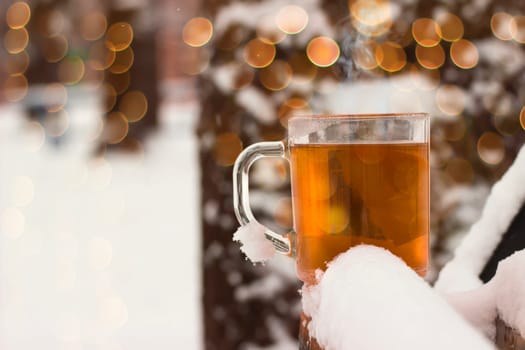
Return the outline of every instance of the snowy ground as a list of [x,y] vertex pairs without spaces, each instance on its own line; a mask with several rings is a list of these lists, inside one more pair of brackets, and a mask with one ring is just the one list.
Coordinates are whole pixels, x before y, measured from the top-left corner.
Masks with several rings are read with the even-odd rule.
[[35,125],[29,126],[19,106],[0,106],[0,348],[9,350],[50,349],[199,349],[201,344],[200,303],[199,224],[197,146],[192,131],[195,114],[195,106],[164,106],[162,113],[163,128],[145,143],[143,156],[109,154],[103,159],[88,156],[95,143],[90,142],[98,117],[96,100],[85,96],[76,100],[70,96],[68,107],[69,127],[59,148]]

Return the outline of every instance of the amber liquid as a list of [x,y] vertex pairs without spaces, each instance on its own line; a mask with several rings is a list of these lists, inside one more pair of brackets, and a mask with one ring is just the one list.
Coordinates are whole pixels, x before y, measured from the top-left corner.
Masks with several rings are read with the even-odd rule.
[[425,276],[428,263],[429,195],[428,144],[408,143],[388,144],[318,144],[294,145],[290,148],[294,225],[297,235],[297,271],[300,279],[307,283],[314,283],[315,269],[325,269],[327,263],[337,255],[355,245],[368,244],[383,247],[401,258],[420,275]]

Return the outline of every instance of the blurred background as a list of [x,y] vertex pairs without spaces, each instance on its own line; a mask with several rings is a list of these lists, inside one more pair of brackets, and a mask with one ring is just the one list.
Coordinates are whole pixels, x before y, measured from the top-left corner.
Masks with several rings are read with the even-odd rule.
[[[1,0],[0,11],[0,349],[46,349],[295,349],[300,303],[292,259],[277,258],[264,266],[251,266],[230,239],[237,226],[233,211],[231,175],[233,161],[243,148],[257,141],[284,139],[287,119],[294,114],[317,113],[429,112],[431,116],[431,223],[432,267],[428,279],[431,283],[457,244],[478,216],[493,183],[508,169],[525,139],[525,11],[521,0],[478,0],[459,2],[447,0],[254,1],[188,0],[49,0],[15,1]],[[252,205],[258,220],[283,233],[293,226],[287,162],[268,158],[255,164],[252,174]]]

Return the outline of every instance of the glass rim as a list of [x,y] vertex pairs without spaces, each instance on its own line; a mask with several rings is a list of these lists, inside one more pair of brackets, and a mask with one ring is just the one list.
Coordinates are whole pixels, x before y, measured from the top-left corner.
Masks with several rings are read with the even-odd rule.
[[290,122],[297,120],[317,120],[340,119],[350,119],[348,120],[365,119],[402,118],[405,117],[419,119],[429,118],[429,113],[423,112],[409,112],[407,113],[376,113],[354,114],[332,114],[328,113],[324,114],[308,114],[310,115],[303,114],[291,116],[287,121]]

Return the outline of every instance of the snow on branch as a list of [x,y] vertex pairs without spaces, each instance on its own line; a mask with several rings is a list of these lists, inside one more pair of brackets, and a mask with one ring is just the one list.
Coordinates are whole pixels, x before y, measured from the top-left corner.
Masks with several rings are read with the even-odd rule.
[[482,285],[479,275],[514,218],[525,201],[525,147],[522,147],[513,164],[498,183],[494,185],[483,209],[481,217],[472,227],[456,250],[454,257],[441,271],[435,287],[439,291],[447,293],[474,289]]
[[357,246],[340,255],[330,263],[326,272],[320,274],[316,285],[303,288],[303,306],[305,313],[311,317],[309,332],[324,348],[333,350],[356,349],[366,350],[379,349],[401,350],[420,349],[432,350],[453,349],[494,349],[493,345],[470,325],[442,298],[423,280],[400,259],[384,249],[371,246]]

